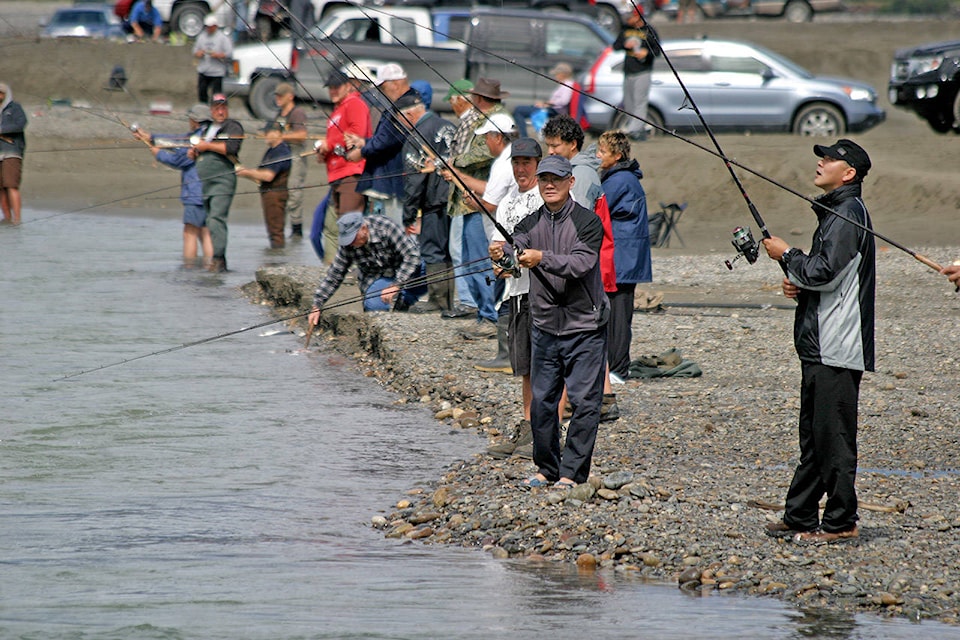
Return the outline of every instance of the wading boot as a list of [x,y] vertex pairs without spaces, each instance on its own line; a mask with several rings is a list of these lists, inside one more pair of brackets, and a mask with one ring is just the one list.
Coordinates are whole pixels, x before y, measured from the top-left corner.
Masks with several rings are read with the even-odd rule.
[[487,448],[487,453],[492,457],[499,459],[510,457],[512,455],[520,455],[517,450],[528,446],[530,450],[530,455],[525,457],[532,458],[532,431],[530,422],[527,420],[522,420],[517,427],[516,431],[510,439]]
[[480,371],[489,372],[500,372],[509,374],[513,373],[509,355],[509,342],[508,337],[509,315],[502,315],[498,317],[497,326],[497,334],[498,350],[494,359],[475,364],[474,368]]
[[206,270],[215,273],[221,273],[227,271],[227,267],[225,257],[221,256],[214,256]]
[[428,282],[428,298],[441,312],[450,310],[454,307],[453,300],[453,273],[447,271],[451,268],[451,263],[426,264],[426,274]]

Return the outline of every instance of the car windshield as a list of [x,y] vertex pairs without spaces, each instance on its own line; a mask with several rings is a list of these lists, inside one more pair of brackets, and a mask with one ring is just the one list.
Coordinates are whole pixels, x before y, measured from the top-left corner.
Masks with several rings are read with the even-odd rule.
[[808,79],[816,77],[812,73],[793,61],[777,53],[758,45],[751,45],[756,51],[773,60],[778,64],[788,69],[793,73],[801,77]]
[[60,26],[87,25],[97,25],[106,23],[103,13],[94,11],[84,11],[72,10],[70,11],[58,12],[54,17],[52,24]]

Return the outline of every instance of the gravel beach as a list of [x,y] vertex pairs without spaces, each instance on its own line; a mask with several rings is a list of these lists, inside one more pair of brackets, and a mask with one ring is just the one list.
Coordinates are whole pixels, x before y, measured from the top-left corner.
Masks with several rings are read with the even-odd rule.
[[[447,473],[429,486],[414,487],[393,506],[370,520],[389,537],[476,547],[499,557],[534,562],[576,563],[580,568],[667,581],[694,592],[721,590],[786,599],[799,604],[955,623],[960,622],[960,508],[957,504],[960,400],[956,328],[960,297],[937,275],[902,252],[881,251],[878,260],[877,372],[865,376],[861,391],[858,489],[861,502],[859,542],[809,548],[763,535],[764,524],[781,518],[780,507],[797,460],[798,363],[792,345],[792,312],[778,292],[779,269],[768,259],[730,273],[713,257],[654,256],[658,290],[665,293],[663,313],[636,313],[632,357],[659,354],[673,347],[703,368],[702,378],[631,380],[615,388],[623,417],[601,425],[590,482],[570,491],[520,489],[518,482],[535,471],[531,460],[494,460],[483,453],[486,446],[504,436],[521,417],[519,381],[508,375],[477,372],[471,364],[494,354],[494,341],[468,342],[457,334],[471,321],[443,320],[434,315],[364,314],[347,305],[324,313],[324,335],[315,335],[312,349],[353,356],[361,370],[398,394],[400,403],[421,403],[436,415],[438,429],[474,429],[478,434],[476,457],[451,462]],[[247,291],[256,300],[279,303],[282,314],[308,309],[320,269],[263,268]],[[960,250],[937,249],[925,255],[947,262]],[[355,287],[344,285],[340,299],[357,294]]]
[[[467,342],[458,335],[469,323],[430,315],[364,314],[352,305],[327,312],[311,348],[342,359],[346,353],[367,375],[436,416],[438,429],[476,432],[476,457],[451,462],[444,476],[403,496],[370,519],[387,537],[475,547],[510,561],[575,563],[587,569],[672,582],[691,592],[728,591],[783,599],[800,604],[960,623],[960,507],[958,501],[960,410],[960,298],[943,278],[886,242],[878,242],[877,371],[863,378],[860,408],[860,540],[841,546],[805,547],[763,536],[763,524],[776,520],[798,455],[796,420],[800,369],[792,344],[792,304],[779,294],[780,271],[768,258],[727,271],[722,260],[733,257],[729,231],[752,221],[720,160],[674,139],[659,138],[635,147],[652,211],[661,200],[689,202],[679,228],[683,241],[654,251],[652,291],[664,293],[664,312],[635,315],[633,358],[676,349],[703,369],[702,378],[631,380],[615,388],[623,417],[600,428],[591,482],[568,494],[549,490],[520,490],[517,482],[535,471],[527,459],[493,460],[483,450],[506,435],[520,418],[520,382],[508,375],[477,372],[471,365],[494,355],[494,342]],[[134,142],[122,123],[136,121],[150,130],[179,131],[193,97],[194,71],[186,47],[80,42],[35,42],[31,36],[9,36],[3,77],[30,117],[23,187],[24,227],[42,222],[35,209],[156,215],[170,219],[171,257],[179,256],[179,174],[156,167],[146,149]],[[878,230],[943,265],[960,257],[960,182],[956,178],[957,138],[933,134],[920,120],[885,103],[888,122],[856,138],[875,160],[863,193]],[[664,36],[740,37],[771,46],[816,72],[865,78],[883,93],[893,49],[951,36],[951,20],[902,23],[840,24],[720,21],[662,28]],[[812,140],[788,135],[723,135],[718,137],[727,155],[801,192],[813,193]],[[307,266],[261,268],[245,289],[250,297],[288,316],[308,309],[321,269]],[[744,183],[772,232],[805,249],[816,221],[807,204],[755,176],[743,174]],[[255,193],[236,198],[230,222],[261,222]],[[101,91],[113,66],[122,62],[130,78],[131,95]],[[308,177],[310,207],[321,198],[326,177],[318,165]],[[240,160],[254,165],[264,150],[259,140],[245,143]],[[176,113],[152,118],[145,111],[151,101],[170,101]],[[233,100],[231,113],[246,118],[241,101]],[[338,295],[355,296],[356,288],[347,284]],[[321,129],[324,113],[317,111],[312,126]],[[168,200],[146,197],[166,188]]]

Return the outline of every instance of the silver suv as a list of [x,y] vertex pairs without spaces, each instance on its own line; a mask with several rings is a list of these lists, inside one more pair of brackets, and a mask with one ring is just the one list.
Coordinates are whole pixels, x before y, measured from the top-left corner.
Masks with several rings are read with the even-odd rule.
[[[863,131],[884,121],[885,113],[877,104],[877,94],[873,87],[859,81],[815,76],[787,58],[759,46],[744,42],[690,39],[663,42],[663,47],[710,127],[717,130],[781,131],[814,136],[836,136],[847,132]],[[592,129],[623,128],[627,116],[608,105],[622,106],[623,51],[607,50],[583,78],[584,89],[601,101],[587,99],[584,106]],[[653,71],[648,121],[668,129],[703,129],[694,111],[683,107],[685,101],[680,85],[661,57],[656,60]]]

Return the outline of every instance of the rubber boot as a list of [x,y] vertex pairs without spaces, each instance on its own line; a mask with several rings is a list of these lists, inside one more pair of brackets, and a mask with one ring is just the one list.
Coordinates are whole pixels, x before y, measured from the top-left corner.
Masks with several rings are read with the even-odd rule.
[[500,372],[513,374],[512,366],[510,361],[508,332],[509,324],[509,315],[499,315],[497,322],[497,334],[498,350],[494,360],[485,361],[474,365],[475,369],[487,372]]
[[[517,455],[528,458],[532,458],[532,444],[533,438],[531,424],[528,420],[522,420],[518,426],[512,438],[500,443],[491,446],[487,448],[488,455],[497,459],[501,459],[506,458],[512,455]],[[524,455],[524,450],[530,447],[530,455]]]
[[452,278],[453,274],[446,271],[451,267],[450,263],[426,264],[426,274],[428,281],[428,300],[435,305],[437,310],[446,311],[452,309],[452,288],[453,282]]

